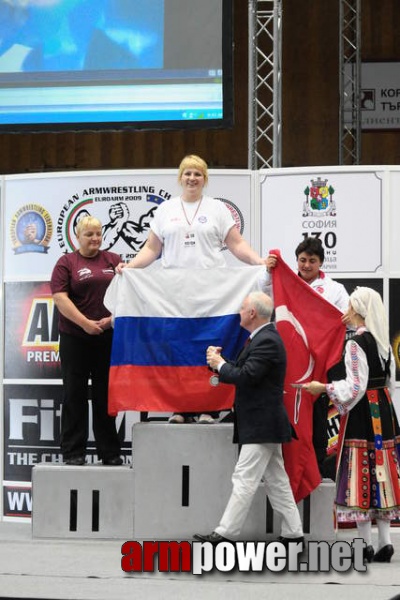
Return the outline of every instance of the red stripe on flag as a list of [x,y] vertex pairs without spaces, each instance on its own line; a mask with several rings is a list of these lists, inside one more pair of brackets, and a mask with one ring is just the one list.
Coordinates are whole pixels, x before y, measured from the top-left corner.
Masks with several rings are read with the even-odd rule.
[[234,386],[220,383],[216,386],[210,385],[210,377],[214,374],[206,367],[179,367],[141,366],[126,365],[122,366],[112,366],[110,370],[108,411],[110,415],[115,415],[119,412],[129,410],[155,412],[207,412],[228,409],[232,407],[234,396]]

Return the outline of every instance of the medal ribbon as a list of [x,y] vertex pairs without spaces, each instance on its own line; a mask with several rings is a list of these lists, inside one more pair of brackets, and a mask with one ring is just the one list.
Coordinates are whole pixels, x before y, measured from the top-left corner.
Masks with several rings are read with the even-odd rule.
[[196,217],[197,214],[201,205],[203,197],[201,197],[200,201],[197,207],[194,215],[191,221],[189,221],[185,209],[182,199],[181,200],[181,205],[186,221],[189,226],[191,226]]

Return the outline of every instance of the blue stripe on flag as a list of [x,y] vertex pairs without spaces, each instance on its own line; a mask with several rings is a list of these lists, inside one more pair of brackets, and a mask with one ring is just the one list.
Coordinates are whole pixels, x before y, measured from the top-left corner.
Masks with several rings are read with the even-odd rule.
[[231,359],[235,358],[249,334],[240,325],[240,314],[213,317],[197,318],[147,317],[117,317],[114,324],[114,332],[111,365],[166,366],[197,366],[206,365],[206,350],[209,345],[222,346],[224,357]]

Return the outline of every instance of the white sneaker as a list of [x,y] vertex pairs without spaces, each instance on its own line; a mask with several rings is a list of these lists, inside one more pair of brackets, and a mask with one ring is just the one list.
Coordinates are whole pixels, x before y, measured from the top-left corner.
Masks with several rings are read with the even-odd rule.
[[182,415],[178,414],[174,414],[168,419],[168,423],[177,424],[181,424],[185,423],[185,419]]
[[215,420],[211,415],[207,414],[201,414],[198,421],[199,424],[214,424],[215,422]]

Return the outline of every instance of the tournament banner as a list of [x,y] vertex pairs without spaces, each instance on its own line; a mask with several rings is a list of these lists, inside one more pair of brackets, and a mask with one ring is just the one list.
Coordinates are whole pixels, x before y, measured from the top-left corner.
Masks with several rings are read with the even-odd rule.
[[296,274],[288,266],[281,258],[279,250],[272,250],[278,256],[277,265],[272,271],[272,280],[277,328],[282,337],[287,353],[287,364],[284,401],[289,417],[298,439],[294,439],[289,443],[282,445],[286,469],[290,479],[293,492],[297,503],[308,495],[320,484],[321,478],[312,441],[313,405],[316,398],[302,388],[303,384],[313,380],[326,382],[328,369],[340,361],[343,349],[346,327],[341,321],[342,313],[315,291]]
[[[102,249],[112,251],[120,255],[123,261],[129,261],[137,254],[147,240],[151,220],[159,206],[170,198],[181,194],[181,188],[177,181],[177,171],[159,171],[142,172],[96,172],[76,174],[51,174],[32,176],[6,176],[4,188],[5,213],[4,226],[4,280],[49,280],[53,268],[60,255],[77,250],[76,227],[79,220],[86,215],[97,217],[102,223],[103,242]],[[250,224],[251,210],[250,203],[252,178],[250,173],[233,172],[228,175],[223,170],[216,173],[209,171],[210,182],[204,193],[224,203],[234,218],[237,228],[250,243]],[[231,264],[238,264],[238,260],[225,248],[226,260]]]
[[383,173],[366,171],[342,172],[338,170],[317,168],[313,170],[303,169],[285,169],[264,171],[260,172],[262,254],[266,253],[270,247],[278,247],[289,264],[294,268],[296,263],[295,250],[299,243],[307,236],[316,237],[322,241],[325,252],[324,271],[334,273],[375,272],[382,267]]
[[259,289],[265,274],[265,266],[224,267],[211,269],[166,269],[157,264],[145,269],[124,269],[121,275],[115,276],[106,293],[105,304],[114,317],[114,332],[109,385],[109,414],[116,414],[120,411],[132,410],[141,411],[204,412],[228,409],[233,405],[234,386],[219,383],[217,375],[208,369],[206,362],[206,350],[209,345],[221,346],[224,357],[234,360],[249,333],[240,327],[240,307],[243,300],[251,291]]
[[23,177],[7,177],[5,183],[5,279],[24,277],[49,280],[53,268],[60,255],[77,250],[76,225],[82,217],[90,215],[100,219],[103,227],[103,242],[102,249],[111,250],[121,255],[122,260],[129,260],[135,256],[147,239],[150,221],[160,204],[171,197],[176,189],[171,172],[166,173],[161,177],[153,172],[148,175],[118,172],[105,174],[93,172],[89,174],[64,174]]

